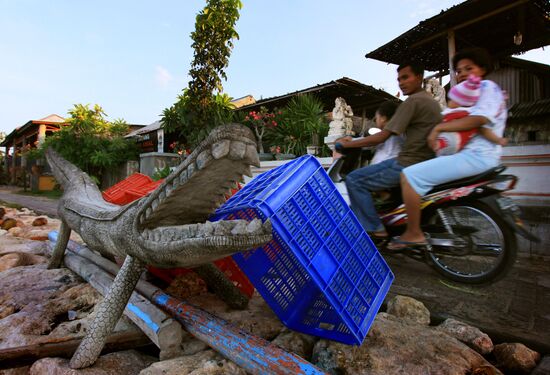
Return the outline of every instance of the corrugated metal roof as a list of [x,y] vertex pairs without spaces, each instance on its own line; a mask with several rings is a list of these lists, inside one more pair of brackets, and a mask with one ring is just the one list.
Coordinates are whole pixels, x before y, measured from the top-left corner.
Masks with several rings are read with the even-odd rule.
[[160,129],[161,125],[161,121],[160,120],[152,123],[139,129],[133,131],[126,135],[125,138],[129,138],[143,134],[145,134]]
[[518,103],[511,107],[508,112],[509,114],[509,119],[516,119],[540,116],[550,115],[550,98],[528,102]]
[[[447,34],[448,30],[455,30],[456,51],[472,46],[483,47],[495,58],[521,53],[550,44],[550,2],[546,0],[469,0],[448,9],[435,16],[421,22],[416,26],[391,41],[371,52],[367,53],[366,57],[389,63],[398,64],[408,61],[416,61],[430,71],[446,71],[448,67],[448,55]],[[514,35],[519,31],[523,34],[522,42],[519,46],[514,44]]]
[[396,97],[384,91],[362,83],[347,77],[342,78],[286,94],[269,98],[258,100],[256,103],[237,109],[247,111],[257,109],[263,106],[271,110],[275,108],[283,108],[290,100],[293,96],[304,94],[312,94],[322,101],[325,111],[331,111],[334,106],[334,102],[337,97],[343,97],[347,104],[351,106],[357,115],[361,115],[360,109],[365,109],[368,116],[373,115],[375,111],[382,102],[388,100],[398,100]]

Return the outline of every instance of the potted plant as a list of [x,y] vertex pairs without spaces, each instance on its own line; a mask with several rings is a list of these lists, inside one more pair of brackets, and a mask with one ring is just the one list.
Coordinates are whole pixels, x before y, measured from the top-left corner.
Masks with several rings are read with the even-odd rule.
[[270,149],[274,156],[276,160],[290,160],[296,158],[296,154],[292,153],[294,144],[291,142],[287,142],[285,146],[284,147],[276,146],[272,146]]

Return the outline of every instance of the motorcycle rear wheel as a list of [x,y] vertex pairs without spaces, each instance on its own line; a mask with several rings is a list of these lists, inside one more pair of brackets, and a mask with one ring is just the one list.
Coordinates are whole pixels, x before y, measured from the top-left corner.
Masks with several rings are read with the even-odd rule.
[[[461,240],[462,244],[456,247],[438,246],[432,246],[432,252],[425,252],[429,262],[443,276],[454,281],[471,284],[479,284],[497,281],[506,274],[515,262],[517,254],[517,246],[515,234],[511,228],[502,220],[496,212],[487,205],[478,201],[471,202],[460,202],[441,208],[451,229],[455,228],[453,235]],[[434,211],[427,220],[428,224],[441,226],[444,222],[438,212]],[[475,228],[462,234],[460,228]]]

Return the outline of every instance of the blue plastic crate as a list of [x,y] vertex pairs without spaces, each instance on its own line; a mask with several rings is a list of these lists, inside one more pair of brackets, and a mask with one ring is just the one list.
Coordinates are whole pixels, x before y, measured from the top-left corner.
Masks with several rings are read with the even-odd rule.
[[269,305],[285,325],[294,330],[349,344],[361,345],[394,279],[394,275],[318,161],[313,156],[304,156],[258,176],[246,185],[217,210],[211,220],[260,218],[272,220],[274,239],[261,248],[234,255],[234,259]]

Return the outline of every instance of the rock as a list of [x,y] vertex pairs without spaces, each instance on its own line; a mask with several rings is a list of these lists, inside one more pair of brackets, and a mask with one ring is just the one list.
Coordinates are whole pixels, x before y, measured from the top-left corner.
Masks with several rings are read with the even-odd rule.
[[177,298],[182,299],[187,299],[192,296],[203,294],[207,292],[207,286],[205,282],[194,272],[189,272],[184,274],[178,275],[171,283],[166,290],[167,293]]
[[156,360],[155,358],[142,354],[134,350],[130,350],[107,354],[98,358],[94,365],[84,369],[74,370],[69,367],[69,359],[55,358],[44,358],[37,361],[30,367],[29,375],[88,375],[135,375],[139,374],[141,370],[147,367]]
[[0,229],[0,236],[3,236],[8,233],[8,231],[3,229]]
[[10,254],[4,255],[0,257],[0,272],[4,271],[8,269],[17,267],[30,265],[43,263],[47,262],[45,257],[30,254],[20,253],[12,253]]
[[479,367],[472,371],[471,375],[492,375],[501,374],[501,372],[495,368],[496,367],[483,365]]
[[285,329],[271,342],[274,344],[279,346],[287,351],[292,352],[308,360],[311,358],[313,347],[316,342],[318,338],[286,329]]
[[16,226],[22,228],[26,226],[24,222],[21,220],[16,220]]
[[543,357],[543,358],[535,369],[531,374],[532,375],[546,375],[550,374],[550,355],[549,357],[548,355]]
[[29,374],[30,366],[23,366],[25,367],[21,367],[9,369],[0,370],[0,375],[27,375]]
[[4,215],[5,217],[6,211],[4,207],[0,207],[0,219],[3,219]]
[[22,254],[14,253],[10,254],[8,254],[1,257],[0,258],[0,272],[23,265],[24,265],[23,258]]
[[532,350],[520,343],[504,343],[495,346],[493,352],[497,361],[498,367],[507,373],[513,373],[528,374],[535,368],[537,363],[540,359],[540,354],[537,352]]
[[494,347],[491,338],[477,328],[456,320],[448,318],[436,328],[446,333],[464,343],[481,354],[484,355],[491,353]]
[[[83,284],[81,280],[69,270],[63,269],[47,270],[44,264],[25,266],[13,268],[0,272],[0,307],[4,316],[0,321],[0,348],[4,348],[28,345],[55,337],[67,336],[67,332],[62,332],[58,335],[51,331],[59,330],[59,326],[70,323],[76,324],[76,322],[68,322],[67,311],[72,310],[90,311],[100,296],[87,284]],[[87,325],[81,322],[82,327]]]
[[234,363],[225,359],[212,350],[207,350],[191,356],[184,356],[165,361],[158,362],[154,363],[149,367],[141,371],[138,375],[178,375],[182,374],[205,375],[247,375],[245,371]]
[[424,325],[429,325],[430,321],[430,313],[423,303],[414,299],[410,297],[398,295],[391,299],[388,303],[387,309],[387,313],[402,318]]
[[0,228],[4,230],[8,230],[17,226],[17,220],[12,218],[7,218],[3,220],[3,221]]
[[18,237],[14,237],[9,233],[2,237],[0,241],[0,256],[18,252],[27,254],[31,254],[45,256],[47,252],[47,244],[43,242],[29,241]]
[[11,305],[3,305],[1,306],[0,307],[0,319],[3,319],[8,316],[16,312],[16,310],[15,306]]
[[183,336],[181,344],[182,354],[186,356],[195,354],[203,351],[209,349],[208,345],[202,341],[196,338],[189,333],[183,330]]
[[203,309],[252,334],[263,338],[270,341],[280,334],[284,326],[262,298],[257,294],[253,295],[249,302],[247,310],[232,310],[220,299],[215,294],[207,293],[198,296],[194,296],[188,299],[188,302]]
[[313,350],[312,362],[322,369],[332,374],[376,375],[389,374],[436,374],[441,375],[468,374],[482,367],[494,369],[494,374],[502,374],[496,369],[479,354],[454,338],[436,329],[428,327],[385,313],[379,313],[376,318],[364,343],[359,347],[353,347],[332,341],[324,340],[318,341]]
[[48,224],[48,220],[44,217],[41,217],[34,219],[32,223],[32,226],[43,226]]
[[48,241],[48,236],[31,236],[29,239],[31,240],[38,241]]

